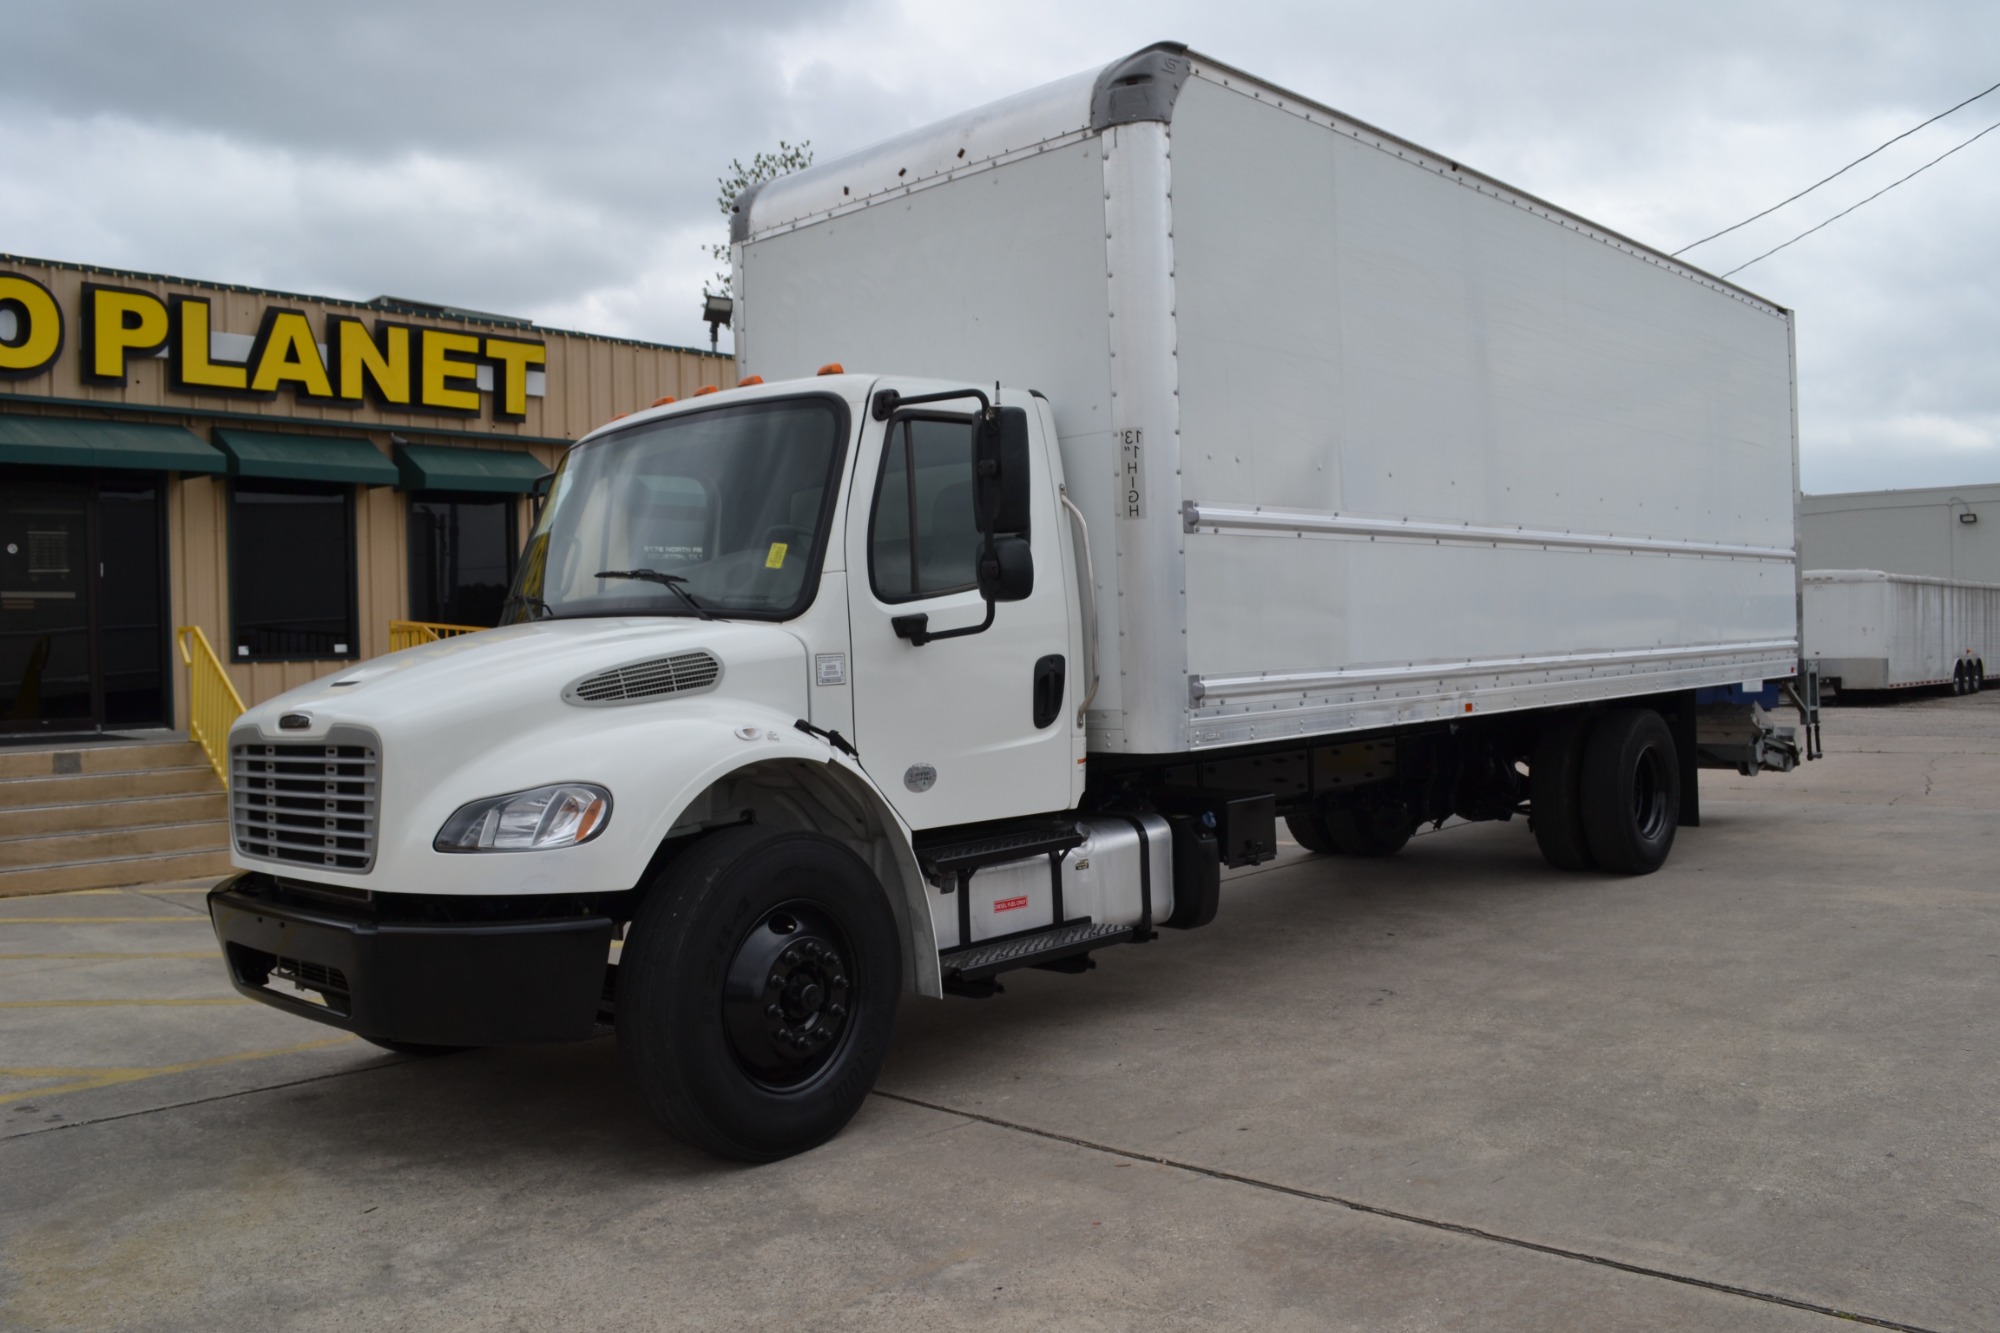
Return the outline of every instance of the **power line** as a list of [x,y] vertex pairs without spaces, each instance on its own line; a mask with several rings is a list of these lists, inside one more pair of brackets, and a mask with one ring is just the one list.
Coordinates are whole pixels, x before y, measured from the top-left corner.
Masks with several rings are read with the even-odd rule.
[[1794,195],[1750,217],[1690,244],[1672,253],[1672,257],[1677,257],[1692,249],[1749,224],[1801,198],[1833,180],[1902,139],[1999,89],[2000,82],[1984,90],[1887,141],[1826,177]]
[[2000,127],[1999,121],[1977,134],[1853,205],[1819,224],[1721,275],[1726,278],[1799,241],[1893,189]]

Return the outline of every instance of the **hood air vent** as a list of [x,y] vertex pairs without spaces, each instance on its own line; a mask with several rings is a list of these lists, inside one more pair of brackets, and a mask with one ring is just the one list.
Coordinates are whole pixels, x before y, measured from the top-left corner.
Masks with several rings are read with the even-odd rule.
[[565,689],[563,696],[567,702],[582,705],[608,705],[635,702],[657,697],[703,690],[713,687],[720,678],[720,662],[706,650],[637,662],[585,677]]

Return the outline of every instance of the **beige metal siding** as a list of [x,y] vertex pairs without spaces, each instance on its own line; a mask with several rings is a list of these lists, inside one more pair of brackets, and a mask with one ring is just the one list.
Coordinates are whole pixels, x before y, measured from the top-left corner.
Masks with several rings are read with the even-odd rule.
[[[364,430],[377,426],[405,433],[479,433],[502,441],[510,436],[576,439],[618,414],[642,408],[664,394],[685,398],[705,383],[734,384],[734,360],[689,349],[548,329],[396,312],[356,303],[126,274],[0,255],[0,270],[35,279],[51,291],[64,317],[64,347],[52,368],[33,377],[0,384],[7,395],[162,408],[179,416],[211,412],[248,414]],[[323,334],[328,313],[352,316],[370,324],[377,318],[420,326],[546,342],[548,395],[528,398],[525,422],[494,421],[489,401],[476,418],[417,411],[384,411],[372,404],[343,407],[301,401],[285,390],[269,401],[228,394],[182,394],[168,387],[166,358],[133,358],[125,387],[99,387],[83,381],[82,288],[90,282],[150,292],[164,302],[176,295],[200,296],[211,302],[211,332],[254,336],[268,307],[302,310],[317,336]]]
[[[431,446],[517,449],[553,469],[570,441],[622,414],[646,407],[662,396],[688,397],[705,384],[733,385],[738,377],[733,359],[689,349],[468,318],[443,318],[347,302],[31,260],[0,254],[0,272],[18,273],[48,287],[63,315],[63,348],[48,371],[0,383],[0,412],[92,417],[94,404],[117,409],[116,419],[182,425],[212,443],[214,426],[234,424],[309,434],[337,432],[365,437],[386,457],[393,457],[392,433]],[[184,393],[170,387],[166,358],[131,358],[124,387],[100,387],[83,380],[82,289],[92,283],[146,291],[164,302],[179,294],[210,301],[210,332],[255,336],[268,308],[302,311],[317,337],[324,337],[329,313],[431,328],[545,342],[546,396],[528,398],[523,422],[494,420],[492,395],[484,395],[478,416],[312,403],[283,390],[268,401],[241,395]],[[251,705],[350,665],[346,660],[239,663],[231,659],[228,479],[174,475],[167,478],[167,570],[170,625],[198,624],[216,649],[241,696]],[[354,501],[358,651],[363,659],[388,651],[387,624],[408,617],[408,509],[406,493],[392,487],[357,487]],[[187,672],[169,648],[173,725],[183,730],[188,722]],[[526,540],[532,510],[524,497],[517,512],[519,537]]]

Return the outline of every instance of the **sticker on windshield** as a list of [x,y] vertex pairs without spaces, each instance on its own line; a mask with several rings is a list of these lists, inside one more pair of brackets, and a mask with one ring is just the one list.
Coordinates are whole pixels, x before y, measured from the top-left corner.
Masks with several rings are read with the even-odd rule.
[[781,568],[785,560],[788,548],[788,543],[776,542],[770,546],[764,566],[768,569],[777,569]]

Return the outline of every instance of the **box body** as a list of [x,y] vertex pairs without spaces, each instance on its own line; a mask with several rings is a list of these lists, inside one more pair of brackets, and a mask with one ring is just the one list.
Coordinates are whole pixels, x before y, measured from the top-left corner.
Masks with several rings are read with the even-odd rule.
[[1866,690],[1950,685],[1959,662],[2000,665],[2000,584],[1960,582],[1866,570],[1813,570],[1804,575],[1805,654],[1818,660],[1822,679],[1837,679],[1845,690]]
[[810,373],[820,364],[1035,388],[1052,404],[1069,491],[1087,516],[1100,605],[1103,683],[1088,716],[1094,752],[1171,753],[1793,674],[1799,649],[1795,414],[1790,312],[1424,150],[1192,53],[1154,50],[769,184],[742,205],[735,246],[742,368],[769,378]]

